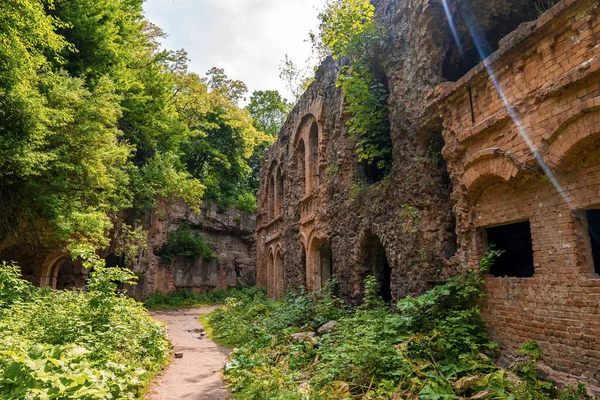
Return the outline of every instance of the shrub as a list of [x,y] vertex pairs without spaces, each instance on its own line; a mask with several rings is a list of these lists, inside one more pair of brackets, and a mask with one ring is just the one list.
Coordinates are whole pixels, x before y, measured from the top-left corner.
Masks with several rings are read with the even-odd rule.
[[[487,338],[485,323],[479,316],[478,301],[481,295],[481,275],[471,272],[463,276],[456,277],[418,297],[408,297],[399,301],[396,312],[375,295],[374,277],[367,278],[364,305],[351,311],[332,295],[331,287],[313,294],[290,294],[278,301],[267,299],[263,295],[248,299],[229,299],[226,306],[208,315],[207,321],[216,339],[235,348],[224,370],[225,377],[236,398],[243,399],[392,399],[448,400],[465,398],[519,400],[532,399],[586,399],[585,388],[578,386],[559,391],[554,386],[535,377],[535,357],[539,356],[539,348],[532,344],[524,345],[524,352],[532,359],[510,372],[496,367],[492,357],[496,346]],[[313,339],[306,335],[303,340],[293,339],[290,334],[304,331],[313,332],[329,320],[337,320],[337,326]],[[494,256],[489,254],[484,262],[489,264]]]
[[16,266],[1,264],[0,272],[0,298],[4,301],[0,308],[0,398],[7,399],[133,399],[138,397],[149,380],[167,362],[169,346],[164,328],[149,317],[141,305],[133,300],[115,292],[115,281],[131,282],[133,275],[125,270],[97,268],[91,278],[87,293],[80,291],[59,291],[35,288],[23,281]]
[[210,243],[208,243],[200,233],[194,231],[186,224],[181,224],[177,229],[169,232],[169,235],[164,247],[161,249],[160,254],[167,259],[171,260],[177,256],[181,256],[191,260],[195,260],[201,258],[208,260],[214,259],[214,255],[212,251]]
[[265,295],[262,290],[252,287],[239,287],[226,290],[216,290],[201,292],[199,293],[187,290],[180,290],[170,293],[156,293],[148,297],[143,305],[148,309],[165,309],[185,307],[190,307],[208,305],[225,304],[226,300],[230,298],[241,299],[250,299],[256,296]]

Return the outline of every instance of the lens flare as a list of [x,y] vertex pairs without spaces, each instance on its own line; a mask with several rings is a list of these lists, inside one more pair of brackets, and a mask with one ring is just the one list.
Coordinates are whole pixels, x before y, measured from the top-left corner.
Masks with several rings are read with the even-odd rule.
[[[465,19],[467,27],[480,57],[483,61],[486,70],[503,104],[516,127],[519,134],[523,139],[533,155],[537,163],[561,196],[567,205],[573,210],[576,210],[571,202],[569,194],[561,184],[548,166],[542,158],[522,122],[518,114],[505,94],[490,65],[485,60],[488,55],[481,46],[482,40],[480,40],[483,36],[479,34],[474,24],[472,24],[470,20],[467,15]],[[460,54],[464,53],[457,32],[455,25],[446,0],[442,0],[444,10],[455,41],[459,49]]]

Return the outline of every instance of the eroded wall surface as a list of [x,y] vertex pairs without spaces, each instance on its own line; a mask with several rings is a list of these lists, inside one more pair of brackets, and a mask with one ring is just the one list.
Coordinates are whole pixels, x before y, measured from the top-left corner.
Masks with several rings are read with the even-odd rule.
[[[256,249],[254,235],[256,224],[255,216],[230,208],[220,211],[215,203],[202,204],[200,213],[196,213],[182,202],[160,202],[150,215],[148,221],[148,235],[147,246],[141,253],[138,259],[131,268],[140,276],[139,284],[128,289],[132,295],[142,298],[157,292],[167,293],[177,290],[191,290],[200,291],[210,289],[224,289],[241,284],[254,285],[256,281]],[[189,226],[193,232],[201,234],[211,246],[215,258],[208,261],[201,258],[192,260],[182,256],[177,256],[170,260],[161,255],[161,251],[168,239],[169,232],[177,229],[182,224]]]
[[[447,11],[439,0],[375,0],[378,21],[388,29],[391,39],[379,49],[376,62],[382,71],[382,82],[388,87],[393,161],[390,173],[383,181],[364,184],[365,167],[357,161],[356,142],[347,132],[343,95],[335,84],[344,60],[325,60],[317,73],[316,79],[296,106],[268,154],[268,163],[262,171],[257,224],[257,280],[273,297],[304,285],[315,290],[331,275],[339,280],[339,295],[354,303],[360,300],[365,275],[376,275],[380,286],[389,286],[391,300],[422,292],[453,275],[476,267],[493,239],[520,223],[531,243],[528,256],[532,261],[532,276],[498,270],[486,275],[485,298],[482,305],[492,338],[499,343],[507,364],[524,342],[536,339],[544,351],[545,371],[556,380],[580,379],[598,390],[600,378],[600,278],[594,265],[589,228],[594,224],[586,210],[600,208],[600,114],[599,34],[598,3],[585,0],[564,0],[540,17],[534,2],[522,0],[471,1],[447,1]],[[510,236],[501,238],[510,251]],[[512,242],[523,242],[516,233]]]

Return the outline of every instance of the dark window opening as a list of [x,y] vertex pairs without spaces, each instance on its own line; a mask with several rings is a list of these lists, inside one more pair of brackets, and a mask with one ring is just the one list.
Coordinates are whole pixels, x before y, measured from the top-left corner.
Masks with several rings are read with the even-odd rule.
[[465,52],[461,55],[457,48],[453,48],[446,56],[442,69],[442,74],[445,79],[453,82],[458,80],[481,62],[482,60],[477,49],[473,48]]
[[377,125],[376,134],[369,136],[368,145],[377,148],[379,153],[371,162],[362,162],[360,166],[364,175],[365,180],[369,184],[373,184],[381,181],[387,174],[391,168],[393,159],[392,154],[393,147],[391,135],[391,125],[389,119],[389,108],[388,103],[389,93],[389,82],[385,70],[378,60],[374,60],[372,64],[372,71],[375,77],[375,86],[384,92],[385,104],[379,104],[384,107],[385,117],[381,124]]
[[393,299],[391,285],[392,270],[387,258],[386,251],[378,237],[371,233],[367,233],[365,240],[362,247],[363,249],[362,257],[363,267],[366,275],[372,275],[376,278],[377,282],[376,290],[378,295],[387,303],[391,303]]
[[333,267],[332,252],[330,244],[326,242],[321,245],[319,252],[320,260],[320,271],[322,285],[331,280],[333,274]]
[[56,274],[56,280],[55,289],[62,290],[66,290],[84,287],[87,279],[87,274],[80,262],[74,261],[70,259],[67,259],[55,267],[59,269]]
[[444,259],[448,260],[457,254],[458,246],[458,238],[456,232],[456,218],[453,213],[450,220],[450,222],[447,227],[443,243],[442,244],[443,255]]
[[306,186],[306,151],[304,141],[300,140],[297,150],[297,161],[298,169],[297,167],[298,181],[301,195],[303,196],[307,193]]
[[314,189],[320,185],[319,166],[319,132],[317,123],[313,122],[310,129],[309,136],[309,140],[310,162],[308,167],[310,176],[310,189]]
[[309,286],[307,281],[308,277],[307,270],[307,259],[305,246],[301,244],[301,251],[300,264],[302,281],[303,281],[305,286]]
[[588,229],[588,233],[590,238],[592,254],[595,271],[598,274],[600,274],[600,210],[587,210],[586,213]]
[[[457,81],[491,54],[499,49],[501,40],[507,35],[516,29],[522,23],[536,20],[539,15],[538,1],[520,2],[513,2],[510,7],[501,10],[497,9],[493,10],[489,7],[488,0],[465,0],[460,2],[459,8],[453,16],[453,22],[460,41],[460,48],[453,39],[442,66],[442,76],[449,81]],[[448,23],[448,38],[452,37],[451,29]]]
[[495,249],[503,251],[503,254],[496,259],[490,269],[490,273],[497,277],[520,277],[518,278],[532,277],[534,273],[533,247],[529,221],[490,228],[486,229],[488,247],[493,245]]

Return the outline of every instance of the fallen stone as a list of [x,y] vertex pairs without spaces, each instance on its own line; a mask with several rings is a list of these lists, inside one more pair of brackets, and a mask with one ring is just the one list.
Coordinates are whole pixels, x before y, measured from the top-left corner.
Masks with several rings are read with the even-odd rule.
[[331,332],[339,323],[337,321],[333,320],[331,320],[320,327],[317,332],[320,335]]
[[175,352],[174,355],[174,357],[179,359],[182,358],[183,358],[183,352]]
[[307,340],[309,340],[313,341],[313,340],[316,336],[317,335],[313,332],[300,332],[291,335],[291,338],[301,343]]

